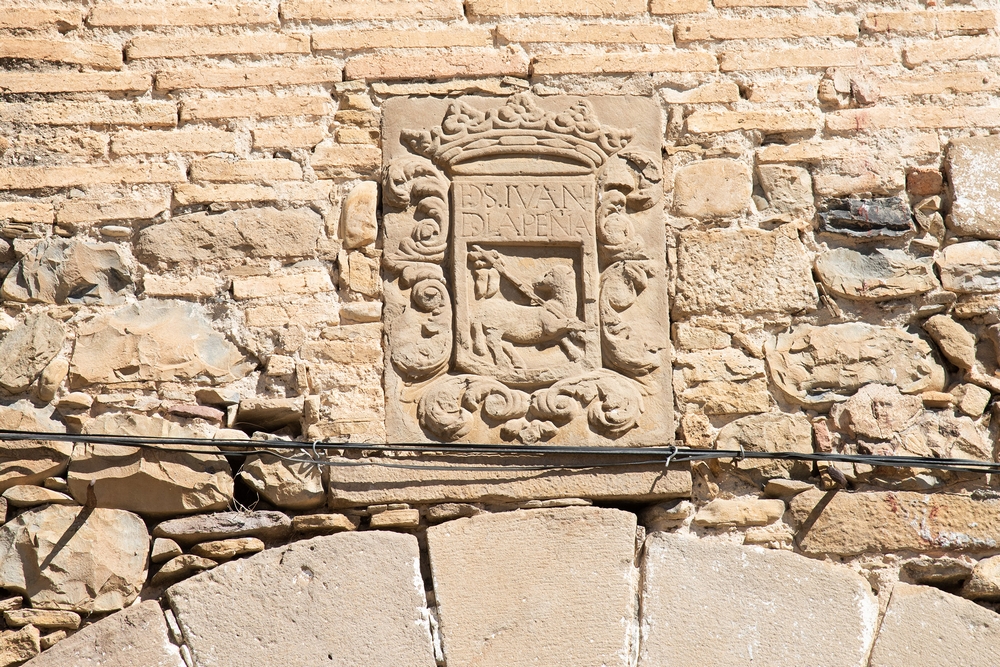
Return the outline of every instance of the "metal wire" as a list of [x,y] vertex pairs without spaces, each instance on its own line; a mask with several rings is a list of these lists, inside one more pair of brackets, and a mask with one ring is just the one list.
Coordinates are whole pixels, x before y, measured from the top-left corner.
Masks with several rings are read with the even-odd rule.
[[[286,461],[334,467],[378,466],[418,470],[452,470],[464,468],[475,470],[546,470],[649,466],[729,458],[735,462],[745,459],[763,459],[793,461],[857,463],[880,467],[906,468],[910,467],[983,474],[1000,472],[1000,463],[965,459],[825,453],[771,452],[690,448],[671,445],[663,447],[601,447],[487,444],[429,444],[413,443],[381,444],[319,441],[307,442],[276,440],[259,441],[226,439],[156,437],[57,433],[0,429],[0,441],[54,441],[78,444],[97,444],[206,455],[243,456],[266,454]],[[339,454],[346,452],[387,454],[402,453],[443,456],[477,454],[495,458],[512,457],[523,459],[527,456],[540,459],[538,464],[488,462],[439,465],[374,459],[371,455],[363,460],[331,460],[320,456],[320,451]],[[588,463],[545,462],[545,457],[579,456],[588,458]],[[282,454],[280,450],[311,451],[312,456],[299,457]],[[229,451],[218,451],[219,446],[237,448]]]

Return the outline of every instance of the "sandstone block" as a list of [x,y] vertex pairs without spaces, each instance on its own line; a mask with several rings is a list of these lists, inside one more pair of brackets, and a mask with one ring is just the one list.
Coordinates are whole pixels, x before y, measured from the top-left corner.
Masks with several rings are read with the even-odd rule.
[[879,107],[838,111],[825,114],[826,127],[829,131],[837,133],[852,133],[863,131],[893,128],[987,128],[1000,126],[1000,111],[991,107],[983,107],[951,105],[945,107],[925,106]]
[[948,155],[948,171],[952,187],[953,199],[952,213],[948,218],[948,225],[960,235],[986,239],[1000,239],[1000,177],[991,166],[1000,154],[1000,136],[994,135],[951,140]]
[[768,133],[801,132],[814,131],[819,124],[820,118],[815,111],[696,111],[686,118],[689,132],[700,133],[712,133],[748,130],[758,130]]
[[87,19],[88,25],[103,27],[201,26],[232,25],[276,25],[278,21],[277,9],[263,4],[243,4],[231,6],[220,5],[194,6],[176,5],[159,7],[155,5],[140,6],[108,3],[102,3],[93,7]]
[[817,274],[825,287],[834,294],[850,299],[862,301],[881,301],[908,297],[934,290],[939,285],[933,269],[933,260],[929,258],[915,258],[900,250],[879,247],[873,252],[864,253],[848,248],[836,248],[820,255],[816,260],[815,266]]
[[794,68],[825,69],[831,67],[866,67],[893,64],[897,62],[896,49],[884,47],[847,47],[830,49],[812,48],[797,48],[768,51],[738,51],[722,53],[720,59],[720,70],[724,72],[786,68]]
[[[921,551],[942,549],[975,553],[995,550],[997,529],[999,525],[996,501],[979,501],[960,495],[928,495],[912,492],[877,492],[855,493],[839,492],[820,513],[816,522],[805,535],[800,535],[800,546],[804,553],[851,555],[865,553],[881,553],[910,550]],[[819,491],[810,491],[799,495],[791,501],[790,511],[797,525],[806,520],[824,494]]]
[[146,578],[146,560],[149,547],[149,536],[142,520],[134,514],[122,510],[49,505],[26,511],[0,528],[0,587],[26,595],[33,607],[68,610],[84,613],[113,611],[124,607],[136,598]]
[[391,509],[371,516],[370,527],[373,529],[400,529],[415,528],[419,526],[420,520],[420,515],[419,510],[413,509]]
[[39,654],[41,649],[40,642],[40,634],[37,628],[30,625],[20,630],[0,633],[0,664],[11,665],[17,665]]
[[[73,445],[69,443],[33,441],[0,441],[0,491],[5,491],[15,485],[29,485],[40,484],[46,478],[62,474],[66,470]],[[0,411],[0,428],[16,430],[47,430],[46,425],[15,409],[4,406]]]
[[381,161],[381,151],[378,147],[363,145],[340,145],[328,140],[321,143],[314,150],[311,165],[319,178],[334,178],[338,177],[355,178],[362,176],[370,176],[378,172]]
[[613,664],[629,653],[635,604],[635,515],[612,509],[575,507],[558,509],[524,510],[459,519],[428,528],[427,537],[446,660],[451,667],[521,665],[533,661],[567,667]]
[[161,563],[176,557],[182,555],[183,551],[179,545],[174,540],[167,538],[154,538],[150,555],[150,559],[152,563]]
[[319,181],[310,183],[297,181],[276,182],[271,185],[239,184],[179,185],[174,188],[174,198],[181,205],[202,204],[211,204],[221,202],[247,203],[252,202],[277,202],[281,203],[328,202],[332,191],[331,183],[327,181]]
[[3,617],[6,624],[13,628],[19,628],[29,624],[41,629],[62,629],[75,630],[79,628],[81,621],[80,615],[74,612],[68,611],[37,609],[21,609],[10,611],[4,611]]
[[227,539],[201,543],[192,548],[192,554],[202,557],[220,561],[229,560],[237,556],[257,553],[264,550],[265,546],[263,542],[257,538],[250,537]]
[[819,409],[844,400],[866,384],[876,383],[897,386],[904,394],[918,394],[925,391],[939,391],[943,389],[945,378],[944,370],[933,358],[929,345],[921,339],[901,329],[857,323],[845,323],[824,326],[800,325],[767,343],[766,352],[772,380],[791,401]]
[[[647,538],[644,552],[642,600],[643,619],[639,667],[651,667],[669,664],[755,665],[801,665],[858,667],[865,665],[876,627],[878,605],[866,580],[847,569],[807,559],[791,553],[694,539],[657,532]],[[712,600],[711,624],[715,631],[705,633],[705,603]]]
[[597,23],[566,24],[512,23],[502,23],[497,28],[497,35],[506,42],[529,43],[563,43],[578,44],[583,43],[606,44],[654,44],[673,45],[673,32],[668,26],[654,25],[613,25]]
[[291,521],[286,514],[275,511],[258,511],[256,512],[225,512],[187,517],[165,521],[155,527],[153,533],[155,537],[169,538],[185,545],[201,542],[242,537],[256,537],[265,541],[282,539],[288,536],[291,530]]
[[713,500],[698,511],[693,520],[698,525],[714,527],[734,527],[761,526],[769,524],[780,519],[785,510],[784,500],[776,499],[769,500],[747,499],[717,499]]
[[212,128],[186,128],[167,132],[159,131],[141,132],[137,131],[120,133],[111,138],[111,152],[116,155],[129,155],[160,154],[177,152],[208,153],[224,152],[229,153],[236,153],[236,134]]
[[539,0],[469,0],[467,7],[470,14],[477,16],[503,16],[520,15],[527,16],[550,15],[618,17],[638,15],[645,12],[647,8],[644,0],[554,0],[550,2]]
[[0,37],[0,58],[11,58],[69,63],[103,69],[120,69],[123,64],[122,50],[114,45],[65,39],[49,39],[14,37]]
[[[466,457],[455,455],[428,459],[405,459],[407,465],[426,466],[426,470],[417,471],[391,468],[376,465],[337,467],[329,482],[329,506],[334,507],[363,506],[388,502],[427,503],[460,502],[514,502],[535,499],[578,497],[607,500],[628,498],[655,500],[689,496],[691,488],[690,471],[676,467],[664,470],[662,465],[642,465],[601,469],[598,461],[591,461],[596,467],[585,470],[554,470],[543,476],[527,471],[486,469],[481,471],[462,469],[478,463],[492,467],[497,463],[489,457]],[[386,462],[382,459],[346,459],[331,457],[334,462]],[[529,465],[530,458],[506,458],[512,466]],[[587,464],[586,459],[573,458],[573,465]],[[557,457],[552,459],[554,465],[560,463]]]
[[0,386],[11,393],[18,393],[26,390],[53,358],[61,351],[65,337],[65,328],[62,323],[43,314],[29,316],[23,324],[6,333],[0,342]]
[[348,60],[344,72],[345,79],[388,80],[411,79],[441,79],[462,76],[512,76],[527,77],[529,61],[523,50],[508,46],[503,48],[486,48],[449,51],[427,50],[387,52],[357,56]]
[[716,8],[745,7],[803,7],[808,6],[808,0],[714,0]]
[[937,344],[941,351],[947,359],[960,368],[970,371],[976,360],[976,338],[967,329],[947,315],[935,315],[924,322],[923,327]]
[[150,586],[161,588],[206,570],[216,567],[218,563],[213,560],[190,554],[184,554],[168,561],[150,578]]
[[335,65],[293,65],[277,67],[260,66],[256,67],[248,64],[242,64],[236,67],[205,67],[158,71],[155,83],[157,90],[202,89],[229,89],[268,86],[288,86],[331,83],[342,81],[342,69]]
[[[311,667],[322,663],[335,667],[361,665],[401,665],[431,667],[435,665],[419,566],[419,552],[416,537],[388,532],[349,532],[299,542],[226,564],[171,587],[167,595],[195,663],[223,667],[241,667],[248,664],[278,662],[289,667]],[[283,586],[275,586],[276,581],[288,582]],[[294,625],[296,633],[286,631]]]
[[679,215],[702,218],[725,217],[738,214],[748,208],[753,187],[753,182],[749,167],[744,163],[728,159],[709,159],[691,163],[676,170],[674,184],[674,210]]
[[725,81],[705,84],[688,90],[676,91],[666,88],[661,89],[661,94],[666,104],[692,104],[715,103],[730,103],[738,101],[740,97],[739,86],[733,82]]
[[70,200],[63,203],[56,214],[56,221],[62,225],[72,225],[95,222],[125,220],[148,220],[156,217],[170,208],[169,196],[162,197],[124,197],[119,199],[83,200]]
[[61,30],[69,30],[80,26],[83,18],[80,10],[73,8],[62,8],[56,9],[25,7],[19,7],[14,11],[7,11],[0,15],[0,29],[43,29],[51,27],[55,27]]
[[147,274],[143,280],[143,293],[149,297],[184,298],[200,299],[214,296],[217,292],[216,280],[209,276],[199,276],[189,279],[176,279]]
[[591,74],[645,72],[717,72],[717,61],[715,55],[707,52],[693,51],[680,51],[663,53],[613,53],[601,55],[572,55],[564,54],[540,55],[534,58],[531,71],[533,76],[581,73]]
[[176,183],[185,181],[185,174],[174,165],[166,164],[152,164],[148,165],[132,165],[45,167],[12,167],[0,169],[0,188],[7,190],[21,190],[45,188],[61,188],[107,184]]
[[891,667],[903,664],[918,664],[928,667],[943,667],[959,664],[975,667],[986,667],[997,663],[1000,658],[1000,616],[974,603],[934,588],[897,583],[893,587],[890,598],[871,657],[870,667]]
[[52,205],[46,203],[26,201],[16,201],[14,202],[4,202],[0,203],[0,218],[7,219],[15,222],[40,223],[52,223],[54,219],[54,209]]
[[249,365],[237,348],[213,328],[201,309],[193,304],[176,301],[162,301],[144,300],[98,317],[79,328],[71,365],[71,385],[75,388],[97,383],[108,384],[136,381],[164,381],[190,379],[206,379],[215,384],[242,378],[250,371]]
[[808,171],[802,168],[785,165],[769,165],[763,164],[758,166],[758,174],[761,187],[765,194],[768,204],[767,213],[789,213],[805,217],[814,205],[812,181]]
[[266,118],[284,116],[320,116],[328,114],[332,110],[329,98],[318,96],[295,96],[279,97],[263,96],[244,96],[223,98],[187,99],[181,104],[180,117],[181,121],[220,120],[234,117],[253,118]]
[[[83,125],[145,126],[154,127],[174,127],[177,123],[177,108],[175,102],[167,101],[136,100],[132,101],[59,102],[42,102],[24,103],[14,102],[0,104],[0,121],[60,126]],[[135,169],[137,165],[126,165],[126,169]],[[113,166],[112,169],[123,169],[123,166]],[[169,165],[158,165],[165,168]]]
[[30,663],[32,667],[140,667],[185,667],[180,652],[168,637],[168,628],[158,602],[151,600],[128,608],[88,626],[50,648]]
[[237,278],[233,280],[233,294],[236,299],[262,298],[292,294],[316,294],[333,290],[333,284],[328,271],[321,269],[293,274],[269,277]]
[[[741,418],[727,424],[719,432],[714,445],[716,449],[731,450],[813,453],[812,428],[807,417],[801,413],[766,413]],[[811,467],[808,463],[762,459],[744,459],[737,464],[740,470],[751,470],[763,478],[808,477]]]
[[667,15],[691,13],[703,12],[708,10],[709,6],[708,0],[652,0],[650,6],[650,12],[655,15]]
[[71,497],[63,493],[38,486],[26,485],[15,485],[4,491],[2,496],[9,506],[17,508],[33,507],[46,504],[55,504],[70,505],[75,504]]
[[789,225],[770,232],[756,229],[734,229],[686,232],[681,234],[677,257],[677,294],[674,304],[675,317],[682,318],[698,314],[721,313],[796,312],[815,308],[817,295],[808,256],[793,227]]
[[269,183],[276,181],[301,180],[302,172],[300,165],[292,160],[282,159],[232,160],[215,157],[208,157],[193,161],[190,168],[190,177],[192,181],[213,181],[230,182],[251,181]]
[[7,299],[18,302],[60,304],[66,303],[116,305],[124,302],[126,293],[131,292],[132,280],[124,258],[116,244],[95,244],[54,237],[38,244],[19,261],[7,276],[0,288],[0,295]]
[[995,600],[1000,599],[1000,557],[994,556],[980,561],[975,565],[970,578],[964,584],[961,591],[961,595],[966,598],[976,600]]
[[993,37],[952,37],[944,39],[912,43],[903,50],[903,62],[908,67],[913,68],[925,63],[932,62],[955,60],[971,60],[1000,55],[1000,39]]
[[330,513],[328,514],[311,514],[295,516],[292,520],[292,531],[298,533],[330,534],[357,529],[358,520],[339,513]]
[[378,184],[371,181],[365,181],[354,187],[343,201],[340,225],[340,234],[345,248],[354,249],[366,246],[375,242],[377,233],[377,222],[376,215],[378,203]]
[[[240,478],[263,498],[276,507],[283,509],[298,510],[312,509],[322,506],[325,502],[325,494],[323,484],[323,473],[320,465],[309,463],[297,463],[281,460],[274,456],[264,455],[248,457],[239,474]],[[286,451],[285,455],[300,458],[308,458],[307,450],[299,450],[292,453]]]
[[[248,257],[304,258],[314,254],[323,222],[319,215],[308,209],[255,208],[212,215],[201,213],[179,216],[144,229],[139,234],[136,246],[137,255],[143,260],[168,263],[201,264],[212,261],[239,261]],[[282,229],[282,243],[274,243],[272,232],[276,229]]]
[[769,410],[771,401],[766,380],[762,378],[754,378],[747,381],[710,381],[697,384],[684,390],[681,394],[683,401],[698,407],[706,415],[720,415],[762,413]]
[[961,399],[958,404],[959,411],[968,416],[973,418],[977,418],[983,415],[992,397],[992,393],[987,389],[971,384],[966,384]]
[[941,281],[944,289],[963,294],[976,294],[1000,292],[1000,249],[996,245],[980,241],[972,241],[949,245],[941,252],[936,261],[941,273]]
[[923,402],[919,396],[909,396],[901,394],[898,387],[879,384],[870,384],[863,387],[846,401],[833,407],[830,414],[841,431],[851,436],[876,441],[888,441],[911,425],[923,411]]
[[267,54],[310,53],[309,36],[300,34],[264,34],[246,35],[187,35],[182,37],[153,35],[147,34],[134,37],[127,46],[126,53],[129,59],[160,58],[174,58],[198,56],[214,56],[248,54]]
[[376,5],[359,3],[354,0],[285,0],[281,6],[281,14],[287,20],[321,20],[325,21],[346,20],[386,20],[410,18],[415,19],[459,19],[464,16],[462,3],[458,0],[387,0]]
[[327,137],[323,127],[309,127],[281,127],[259,128],[252,131],[254,148],[278,148],[282,149],[295,148],[304,148],[313,149]]
[[686,42],[702,40],[754,39],[768,38],[778,39],[833,35],[843,37],[856,37],[858,33],[858,26],[854,17],[840,16],[819,18],[796,16],[797,17],[758,19],[717,19],[705,21],[679,21],[675,27],[678,42]]
[[[149,89],[153,78],[149,73],[135,72],[71,72],[61,71],[52,73],[36,72],[0,72],[0,89],[7,93],[15,94],[35,92],[40,93],[86,92],[97,91],[141,93]],[[17,13],[25,11],[23,7]]]
[[365,29],[317,31],[312,34],[312,48],[319,51],[330,50],[347,51],[386,48],[436,48],[459,47],[493,47],[492,31],[486,27],[476,26],[452,26],[446,29],[434,30],[428,29],[417,31],[402,29]]

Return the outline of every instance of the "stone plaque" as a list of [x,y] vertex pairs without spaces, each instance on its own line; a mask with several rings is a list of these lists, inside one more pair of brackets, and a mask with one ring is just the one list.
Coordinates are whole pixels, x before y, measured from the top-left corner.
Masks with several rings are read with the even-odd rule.
[[534,97],[524,92],[506,100],[486,97],[392,99],[384,107],[384,249],[387,427],[390,442],[496,442],[613,445],[661,445],[673,442],[673,429],[661,157],[662,122],[659,108],[649,99],[610,97]]

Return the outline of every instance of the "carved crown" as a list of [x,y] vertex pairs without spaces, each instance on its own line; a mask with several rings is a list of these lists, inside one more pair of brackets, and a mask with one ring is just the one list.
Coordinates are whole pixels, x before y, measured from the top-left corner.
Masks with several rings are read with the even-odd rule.
[[483,112],[462,101],[455,101],[449,108],[440,126],[427,130],[402,130],[401,140],[411,151],[447,168],[488,158],[545,158],[557,161],[575,163],[592,172],[603,165],[607,159],[625,147],[633,137],[634,131],[601,126],[588,102],[582,99],[564,112],[545,111],[529,93],[519,93],[509,98],[505,105]]

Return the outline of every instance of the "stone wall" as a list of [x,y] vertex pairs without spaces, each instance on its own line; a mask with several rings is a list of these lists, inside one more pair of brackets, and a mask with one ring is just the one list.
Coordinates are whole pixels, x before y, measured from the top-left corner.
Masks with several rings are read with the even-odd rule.
[[[1000,493],[990,475],[925,467],[749,459],[670,464],[593,454],[428,455],[311,448],[311,443],[645,446],[997,460],[1000,413],[1000,139],[1000,46],[995,2],[818,0],[263,0],[246,1],[7,0],[0,9],[0,428],[63,434],[206,439],[202,445],[147,448],[95,442],[0,440],[0,663],[48,666],[395,665],[997,665]],[[302,448],[262,452],[279,440]]]

